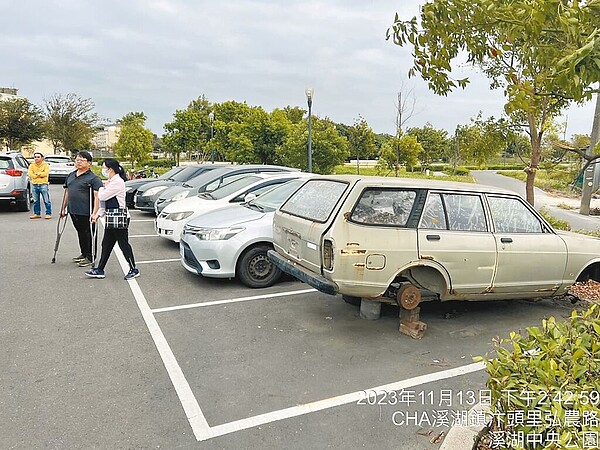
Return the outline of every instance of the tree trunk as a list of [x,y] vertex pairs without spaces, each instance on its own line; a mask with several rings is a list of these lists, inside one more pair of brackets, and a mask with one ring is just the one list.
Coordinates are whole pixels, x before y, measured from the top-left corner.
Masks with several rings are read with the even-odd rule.
[[528,114],[529,129],[530,135],[530,139],[532,150],[531,159],[528,167],[524,169],[527,174],[526,183],[526,200],[530,205],[534,206],[534,186],[535,176],[541,156],[541,145],[542,131],[539,131],[533,114]]

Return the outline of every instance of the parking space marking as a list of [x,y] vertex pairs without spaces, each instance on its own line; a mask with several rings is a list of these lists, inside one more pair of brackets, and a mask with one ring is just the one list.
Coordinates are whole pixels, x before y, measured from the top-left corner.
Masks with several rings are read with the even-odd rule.
[[173,311],[186,309],[211,306],[226,304],[263,299],[281,297],[302,294],[316,292],[316,289],[308,289],[286,292],[276,293],[253,296],[207,302],[181,305],[152,309],[151,313],[157,313]]
[[[178,396],[191,427],[197,440],[203,439],[206,435],[210,433],[210,428],[188,383],[162,331],[150,309],[145,297],[138,284],[136,278],[128,281],[129,286],[133,294],[139,309],[157,349]],[[129,270],[129,266],[124,257],[120,249],[115,248],[115,253],[125,275]]]
[[485,369],[485,363],[478,362],[446,370],[419,376],[396,382],[372,388],[313,402],[283,409],[215,426],[209,427],[205,434],[200,433],[199,441],[205,440],[273,422],[344,405],[357,402],[365,397],[365,391],[380,394],[414,387],[432,382],[467,374]]
[[136,264],[150,264],[154,263],[171,262],[179,262],[182,260],[179,258],[175,258],[173,259],[152,260],[142,261],[137,261]]
[[154,219],[131,219],[131,222],[153,222],[156,220]]
[[130,235],[127,237],[131,238],[148,237],[160,237],[159,235],[155,234],[152,234],[148,235]]

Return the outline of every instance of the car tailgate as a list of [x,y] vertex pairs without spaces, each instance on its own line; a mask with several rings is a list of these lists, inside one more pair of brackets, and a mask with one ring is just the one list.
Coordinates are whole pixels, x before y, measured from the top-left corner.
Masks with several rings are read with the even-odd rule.
[[349,186],[348,182],[338,180],[320,179],[313,179],[308,181],[287,200],[275,214],[273,231],[276,250],[283,255],[316,273],[321,273],[322,261],[322,254],[321,249],[322,237],[339,209],[343,197]]

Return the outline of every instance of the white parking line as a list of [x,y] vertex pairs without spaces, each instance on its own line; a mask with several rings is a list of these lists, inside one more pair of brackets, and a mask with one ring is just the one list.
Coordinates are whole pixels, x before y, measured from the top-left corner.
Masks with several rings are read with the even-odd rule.
[[154,219],[131,219],[131,222],[153,222],[156,220]]
[[[199,307],[308,293],[317,291],[313,289],[308,289],[289,292],[269,294],[255,296],[178,306],[151,310],[135,278],[128,283],[169,376],[178,396],[197,441],[202,441],[258,426],[331,408],[357,402],[365,397],[365,391],[380,394],[386,392],[396,391],[475,372],[485,368],[485,364],[480,362],[438,372],[419,376],[396,382],[372,388],[266,413],[210,427],[162,331],[155,318],[154,313]],[[124,274],[128,272],[129,266],[119,248],[114,249]]]
[[479,362],[430,374],[423,375],[392,383],[372,388],[330,398],[271,412],[211,427],[199,433],[195,433],[196,436],[200,435],[199,441],[207,440],[216,437],[273,422],[306,414],[356,402],[365,398],[365,392],[374,392],[378,394],[405,389],[482,370],[486,367],[484,362]]
[[[138,284],[136,278],[127,282],[136,300],[139,309],[150,333],[173,385],[176,391],[191,427],[197,440],[204,439],[210,432],[210,428],[188,383],[165,337],[149,307],[147,302]],[[115,248],[115,253],[122,268],[124,275],[129,271],[129,267],[120,249]]]
[[131,238],[146,237],[160,237],[159,235],[155,234],[152,234],[148,235],[130,235],[127,237]]
[[179,262],[182,260],[179,258],[175,258],[173,259],[154,260],[140,261],[136,261],[136,264],[150,264],[154,263],[171,262]]
[[276,293],[253,296],[207,302],[189,304],[160,308],[152,309],[151,312],[156,313],[166,312],[194,308],[211,306],[225,304],[271,298],[302,294],[307,293],[316,292],[315,288],[301,290],[288,292]]

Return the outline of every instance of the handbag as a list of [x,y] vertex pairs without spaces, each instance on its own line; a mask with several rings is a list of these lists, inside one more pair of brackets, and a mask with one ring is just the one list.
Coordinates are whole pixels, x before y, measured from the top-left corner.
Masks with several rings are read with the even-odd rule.
[[113,208],[105,210],[105,229],[127,229],[129,224],[129,218],[127,208]]
[[118,201],[113,197],[106,202],[105,217],[105,229],[127,229],[130,221],[130,219],[127,208],[122,208],[118,207]]

